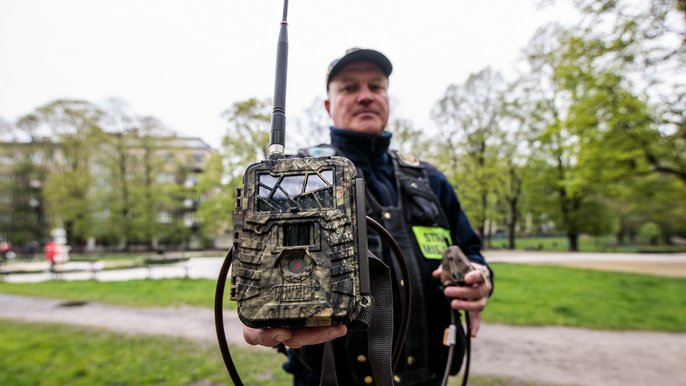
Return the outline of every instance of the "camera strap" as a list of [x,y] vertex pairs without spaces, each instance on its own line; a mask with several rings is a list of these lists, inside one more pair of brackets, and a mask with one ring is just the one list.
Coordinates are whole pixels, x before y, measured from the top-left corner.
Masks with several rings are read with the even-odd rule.
[[[371,253],[369,255],[372,304],[363,310],[356,321],[348,327],[352,329],[367,328],[368,342],[368,355],[375,385],[380,386],[393,386],[392,372],[393,320],[393,299],[390,269],[385,263]],[[322,360],[322,368],[320,386],[338,386],[335,365],[332,342],[327,342],[324,347],[324,354]]]
[[338,386],[337,376],[335,366],[335,359],[333,349],[333,343],[331,341],[324,343],[324,348],[322,362],[322,366],[320,382],[320,386]]

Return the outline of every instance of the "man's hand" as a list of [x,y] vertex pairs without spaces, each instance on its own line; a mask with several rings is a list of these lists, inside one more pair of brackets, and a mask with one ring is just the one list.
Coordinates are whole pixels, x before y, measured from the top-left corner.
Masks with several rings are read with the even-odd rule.
[[[481,318],[480,314],[487,305],[488,299],[492,286],[488,276],[488,271],[487,267],[476,263],[472,263],[474,270],[468,273],[465,277],[465,286],[449,286],[444,289],[445,296],[451,299],[450,305],[452,309],[469,311],[471,328],[469,332],[472,337],[476,337],[479,327]],[[440,279],[442,270],[440,266],[433,273],[433,277]]]
[[316,327],[294,328],[292,329],[284,328],[256,329],[243,325],[243,332],[244,338],[247,344],[272,347],[282,343],[291,348],[300,348],[304,346],[324,343],[347,334],[347,327],[344,325],[340,325],[328,327]]

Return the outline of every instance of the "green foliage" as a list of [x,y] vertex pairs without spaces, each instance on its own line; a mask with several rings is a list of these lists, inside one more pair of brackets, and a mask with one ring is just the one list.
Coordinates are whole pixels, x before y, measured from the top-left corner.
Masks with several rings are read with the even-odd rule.
[[[145,244],[150,248],[156,247],[159,242],[178,245],[186,245],[194,229],[185,216],[190,210],[184,202],[195,199],[199,201],[203,193],[183,185],[194,176],[202,166],[185,157],[191,152],[181,140],[164,128],[160,121],[152,117],[137,117],[127,112],[123,102],[113,100],[104,108],[85,101],[57,100],[36,109],[19,120],[18,125],[32,140],[25,145],[40,149],[44,162],[45,176],[41,191],[42,208],[52,227],[65,227],[69,244],[75,247],[83,246],[88,239],[93,238],[106,245],[114,245],[127,250],[131,243]],[[26,156],[36,157],[29,151],[25,151]],[[44,137],[50,140],[38,140]]]
[[223,114],[229,124],[219,156],[212,158],[208,171],[201,178],[200,184],[204,190],[211,193],[206,200],[200,206],[198,214],[205,224],[207,231],[214,230],[220,232],[230,231],[233,227],[233,209],[235,205],[235,189],[242,185],[243,172],[250,164],[267,159],[269,142],[271,114],[271,102],[252,98],[244,101],[237,102]]
[[38,143],[26,143],[21,145],[0,143],[0,157],[13,160],[12,164],[0,167],[0,210],[0,235],[17,247],[22,247],[32,240],[41,241],[47,236],[47,221],[45,211],[40,202],[40,188],[45,180],[47,173],[44,154],[45,147]]
[[483,316],[485,321],[521,325],[553,325],[625,330],[656,330],[680,332],[686,331],[686,300],[682,295],[686,289],[686,279],[680,279],[538,265],[516,265],[497,263],[491,265],[497,278],[496,289]]
[[388,124],[386,130],[391,132],[393,135],[393,148],[401,152],[402,152],[414,155],[420,159],[426,159],[426,157],[430,155],[432,140],[423,130],[415,128],[410,120],[404,119],[392,119]]
[[223,158],[221,154],[216,153],[211,156],[206,165],[206,168],[200,177],[197,190],[208,193],[207,197],[199,206],[197,214],[201,221],[203,233],[208,234],[216,234],[233,228],[233,212],[235,204],[235,199],[234,192],[237,185],[236,181],[232,181],[228,183],[223,182],[224,174]]
[[678,198],[686,196],[686,186],[673,177],[660,174],[649,174],[647,175],[637,175],[606,185],[604,195],[605,203],[616,219],[615,232],[618,244],[633,241],[637,236],[639,228],[645,222],[652,221],[659,225],[662,231],[662,242],[668,242],[671,237],[686,234],[686,202]]
[[628,90],[628,82],[611,69],[603,65],[603,58],[608,49],[602,41],[586,36],[580,36],[560,29],[549,29],[544,35],[550,41],[534,40],[529,48],[530,64],[538,76],[534,78],[541,95],[548,99],[547,103],[536,103],[535,107],[545,106],[544,110],[534,116],[539,121],[532,126],[542,128],[540,135],[533,143],[536,159],[537,180],[529,186],[528,193],[535,186],[543,187],[543,193],[527,201],[532,207],[544,202],[539,212],[555,223],[558,229],[567,233],[570,238],[570,249],[576,249],[575,241],[581,233],[602,234],[611,231],[614,220],[605,200],[607,185],[630,177],[637,154],[626,134],[646,136],[650,119],[645,105]]
[[93,157],[103,137],[103,130],[100,121],[104,113],[90,102],[75,100],[58,100],[39,107],[19,120],[18,125],[28,132],[43,131],[47,130],[54,142],[50,144],[54,159],[61,159],[59,163],[52,166],[52,170],[47,176],[42,192],[45,205],[53,226],[63,225],[69,239],[82,242],[93,234],[93,223],[94,201],[91,188],[93,175]]
[[150,117],[132,119],[127,113],[114,109],[107,112],[108,119],[119,122],[118,124],[108,123],[112,131],[104,137],[95,159],[98,169],[92,189],[97,198],[95,211],[97,224],[95,236],[99,239],[111,244],[120,244],[127,250],[130,242],[143,242],[152,248],[157,240],[167,238],[170,234],[179,237],[178,244],[184,239],[187,231],[180,218],[170,224],[162,224],[156,220],[159,211],[179,212],[184,193],[175,178],[163,180],[159,177],[166,175],[175,176],[184,169],[184,160],[174,154],[177,150],[174,143],[176,137],[167,133],[160,121]]
[[[612,1],[575,0],[575,4],[584,16],[577,27],[583,35],[592,37],[605,47],[598,56],[604,68],[611,68],[613,72],[624,78],[632,78],[641,80],[630,86],[634,94],[643,96],[644,104],[649,105],[650,127],[642,132],[636,133],[624,128],[628,147],[641,155],[634,168],[638,171],[646,170],[675,177],[686,184],[686,159],[681,155],[686,152],[684,91],[686,87],[681,74],[686,56],[686,26],[684,22],[683,0],[665,0],[635,3],[628,0]],[[628,110],[626,122],[644,124],[644,116],[635,121]],[[601,28],[609,25],[609,30]]]
[[642,224],[639,228],[638,232],[638,236],[645,241],[651,244],[657,244],[658,240],[662,233],[658,224],[654,222],[649,222]]
[[458,191],[462,205],[477,229],[483,234],[486,222],[494,217],[493,211],[496,187],[501,184],[500,176],[505,175],[499,167],[499,145],[502,138],[502,129],[499,124],[503,114],[502,96],[506,86],[501,75],[488,67],[476,73],[470,75],[465,84],[448,86],[442,98],[436,103],[432,112],[432,117],[439,127],[440,134],[437,141],[435,154],[432,160],[445,174]]
[[231,178],[236,176],[236,168],[244,169],[249,164],[263,160],[267,158],[269,141],[271,116],[271,102],[267,100],[260,100],[253,98],[243,101],[237,102],[229,109],[223,113],[229,124],[223,143],[223,150],[227,169]]

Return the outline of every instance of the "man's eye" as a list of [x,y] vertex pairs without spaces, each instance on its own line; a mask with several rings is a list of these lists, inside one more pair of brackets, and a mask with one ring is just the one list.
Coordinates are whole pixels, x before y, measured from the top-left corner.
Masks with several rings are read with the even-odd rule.
[[370,90],[378,92],[378,91],[382,91],[386,88],[383,85],[379,84],[373,84],[369,86]]

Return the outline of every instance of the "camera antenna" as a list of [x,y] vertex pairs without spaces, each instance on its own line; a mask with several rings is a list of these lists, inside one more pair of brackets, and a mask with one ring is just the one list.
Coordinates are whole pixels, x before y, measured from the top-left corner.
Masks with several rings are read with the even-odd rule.
[[286,122],[285,107],[287,76],[287,61],[288,53],[287,16],[288,0],[284,0],[283,13],[277,45],[277,56],[274,95],[274,104],[272,116],[270,142],[268,159],[273,160],[284,158],[285,148],[285,126]]

